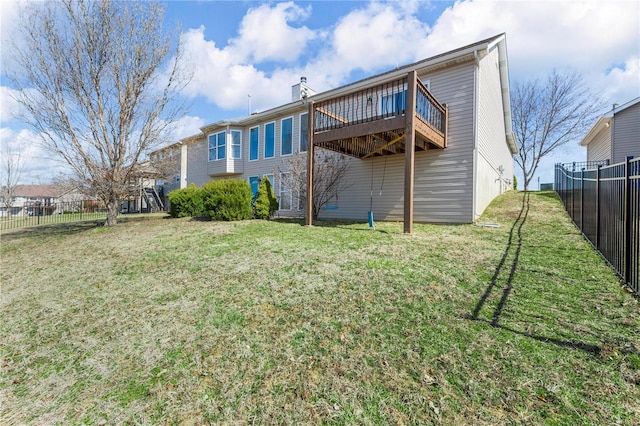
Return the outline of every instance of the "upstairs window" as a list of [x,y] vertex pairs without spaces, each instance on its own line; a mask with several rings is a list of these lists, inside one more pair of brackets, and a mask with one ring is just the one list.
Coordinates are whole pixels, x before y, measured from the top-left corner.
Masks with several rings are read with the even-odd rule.
[[292,142],[293,120],[294,118],[291,117],[281,120],[281,156],[292,154],[292,150],[293,146]]
[[264,154],[264,158],[273,158],[275,155],[275,123],[274,122],[265,124],[265,141]]
[[259,154],[259,127],[255,127],[250,129],[250,144],[249,161],[258,160]]
[[214,161],[224,159],[226,158],[226,132],[220,132],[216,134],[209,135],[208,147],[209,153],[209,161]]
[[239,130],[231,130],[231,147],[230,154],[232,159],[241,159],[241,153],[242,149],[241,148],[242,132]]
[[299,151],[301,152],[306,152],[308,149],[308,113],[300,114],[300,128]]

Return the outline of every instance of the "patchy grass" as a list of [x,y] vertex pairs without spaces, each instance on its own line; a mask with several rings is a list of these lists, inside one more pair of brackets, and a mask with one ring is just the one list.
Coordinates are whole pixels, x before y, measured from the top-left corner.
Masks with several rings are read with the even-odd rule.
[[494,201],[480,222],[497,222],[501,227],[416,225],[414,235],[402,235],[402,224],[378,223],[374,232],[366,224],[326,222],[309,229],[294,221],[221,223],[159,218],[128,220],[111,229],[84,223],[2,234],[2,258],[0,423],[7,424],[159,424],[247,423],[270,424],[634,424],[640,416],[640,312],[638,300],[622,289],[615,275],[582,238],[551,193],[510,192]]

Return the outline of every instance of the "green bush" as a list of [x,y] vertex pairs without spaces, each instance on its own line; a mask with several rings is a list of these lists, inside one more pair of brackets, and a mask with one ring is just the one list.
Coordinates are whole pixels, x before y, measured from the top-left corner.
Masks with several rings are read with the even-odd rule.
[[514,174],[513,179],[513,189],[517,191],[518,183],[516,176]]
[[224,179],[226,180],[213,181],[206,184],[202,187],[202,196],[205,216],[212,220],[220,220],[229,221],[250,219],[252,215],[252,208],[251,204],[252,194],[251,188],[248,182],[242,179]]
[[268,177],[265,176],[260,182],[254,203],[254,217],[258,219],[269,219],[279,207],[279,205]]
[[186,188],[173,190],[168,195],[170,206],[170,215],[175,218],[178,217],[196,217],[203,216],[204,212],[202,190],[198,188],[193,183]]

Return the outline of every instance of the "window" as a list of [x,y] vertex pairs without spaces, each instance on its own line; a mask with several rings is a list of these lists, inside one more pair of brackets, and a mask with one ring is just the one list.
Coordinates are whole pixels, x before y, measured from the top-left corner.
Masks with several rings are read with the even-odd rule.
[[253,176],[248,178],[250,186],[252,191],[253,197],[255,197],[259,187],[260,182],[260,178],[257,176]]
[[288,155],[292,154],[292,137],[293,119],[294,118],[291,117],[281,120],[281,155]]
[[279,210],[292,210],[292,192],[290,187],[286,183],[291,179],[291,173],[282,173],[280,176],[280,185]]
[[264,154],[264,158],[270,158],[274,157],[275,153],[275,123],[273,122],[271,123],[265,124],[265,141]]
[[300,128],[299,151],[301,152],[306,152],[308,149],[308,113],[300,114]]
[[220,132],[220,133],[209,135],[209,161],[213,161],[218,160],[225,159],[226,151],[226,132]]
[[390,94],[382,97],[381,111],[381,115],[386,116],[395,116],[403,114],[406,107],[406,100],[407,92],[405,89],[404,91]]
[[250,129],[250,147],[249,160],[251,161],[259,159],[259,127],[255,127]]
[[231,130],[231,150],[230,154],[232,159],[241,159],[241,148],[242,132],[239,130]]

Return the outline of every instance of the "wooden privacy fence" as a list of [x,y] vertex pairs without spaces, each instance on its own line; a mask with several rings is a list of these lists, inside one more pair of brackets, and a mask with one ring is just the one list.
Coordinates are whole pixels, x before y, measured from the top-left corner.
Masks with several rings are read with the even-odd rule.
[[640,297],[639,270],[640,242],[640,158],[633,159],[630,157],[624,162],[611,165],[606,164],[588,163],[555,164],[555,189],[562,201],[567,212],[585,236],[610,264],[629,287]]

